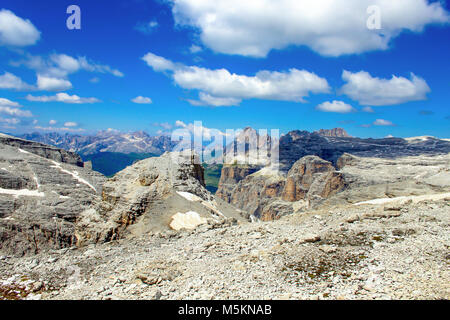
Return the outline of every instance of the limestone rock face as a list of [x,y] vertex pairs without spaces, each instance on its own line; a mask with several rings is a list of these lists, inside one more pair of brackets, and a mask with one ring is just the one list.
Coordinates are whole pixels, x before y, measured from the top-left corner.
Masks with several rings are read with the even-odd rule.
[[344,186],[339,174],[335,172],[335,169],[331,163],[316,156],[306,156],[295,163],[288,173],[285,187],[282,194],[282,199],[286,201],[293,202],[305,199],[309,193],[310,195],[314,194],[324,198],[328,197],[334,192],[341,190]]
[[[177,225],[177,229],[181,229],[179,221],[186,221],[186,230],[192,223],[192,217],[196,217],[196,221],[205,221],[204,219],[226,220],[230,218],[240,218],[239,212],[210,193],[205,189],[203,167],[182,153],[166,153],[160,157],[143,160],[123,170],[107,181],[103,186],[102,201],[97,202],[93,207],[83,212],[77,222],[76,234],[79,245],[94,242],[104,242],[140,234],[170,230],[169,225]],[[190,219],[183,219],[189,215]]]
[[237,184],[242,180],[249,175],[258,171],[262,167],[252,166],[224,165],[221,171],[221,176],[219,182],[218,189],[215,195],[228,202],[231,202],[232,191]]
[[[345,182],[341,174],[335,169],[331,163],[316,156],[306,156],[295,163],[287,174],[270,168],[266,167],[254,173],[247,175],[244,179],[240,179],[234,187],[232,183],[220,188],[221,191],[216,194],[235,206],[260,219],[266,221],[277,219],[282,216],[296,211],[296,208],[315,205],[327,198],[339,192],[345,188]],[[300,201],[307,203],[307,205],[298,205]],[[222,190],[226,189],[227,193]]]
[[394,159],[388,159],[368,157],[360,157],[348,154],[344,154],[337,162],[339,172],[342,176],[347,186],[344,191],[328,199],[325,204],[333,205],[337,204],[354,203],[376,199],[391,198],[407,196],[418,196],[430,194],[437,194],[450,192],[450,154],[440,155],[421,155],[417,156],[401,157]]
[[74,223],[80,212],[88,208],[94,200],[101,193],[102,185],[106,179],[102,175],[90,170],[81,167],[82,163],[78,155],[59,149],[4,135],[0,135],[0,253],[20,255],[67,247],[75,244]]

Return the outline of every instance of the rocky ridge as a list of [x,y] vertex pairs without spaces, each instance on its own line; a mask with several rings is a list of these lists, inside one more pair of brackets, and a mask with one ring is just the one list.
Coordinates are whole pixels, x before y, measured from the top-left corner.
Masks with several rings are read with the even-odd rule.
[[4,135],[0,135],[0,251],[4,253],[13,253],[18,255],[71,246],[75,243],[74,229],[74,223],[80,212],[89,207],[100,192],[105,178],[99,174],[83,167],[83,163],[78,155],[56,148]]

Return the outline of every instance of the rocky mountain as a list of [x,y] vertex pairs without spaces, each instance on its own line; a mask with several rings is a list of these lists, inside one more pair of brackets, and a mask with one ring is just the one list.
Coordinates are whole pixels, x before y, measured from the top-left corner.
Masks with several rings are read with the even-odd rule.
[[94,199],[101,194],[102,188],[105,179],[102,175],[85,168],[79,155],[58,148],[20,139],[5,135],[0,135],[0,251],[19,255],[72,246],[76,243],[74,224],[79,214],[91,205]]
[[48,133],[44,134],[38,133],[26,134],[19,137],[25,139],[35,141],[60,148],[86,156],[107,152],[114,153],[122,153],[126,154],[135,153],[139,154],[143,153],[160,155],[167,151],[171,151],[174,145],[171,141],[170,137],[166,136],[151,136],[145,132],[141,131],[130,133],[121,133],[113,131],[101,131],[93,136],[76,135],[70,134]]
[[334,128],[332,129],[321,129],[318,131],[315,132],[319,134],[320,135],[330,137],[339,137],[350,138],[351,136],[342,128]]
[[3,135],[0,135],[0,299],[410,299],[448,299],[448,236],[450,192],[450,163],[449,142],[428,137],[409,139],[368,139],[325,137],[315,133],[293,132],[280,139],[283,147],[282,171],[272,166],[228,164],[223,167],[219,190],[215,196],[206,191],[204,169],[190,155],[171,153],[137,162],[107,180],[84,166],[78,155],[56,148]]
[[368,139],[325,137],[315,133],[295,131],[280,138],[280,171],[269,166],[227,165],[223,167],[218,189],[217,196],[253,216],[263,220],[272,220],[289,213],[308,210],[329,201],[348,203],[379,198],[443,192],[448,192],[450,185],[450,142],[433,138],[407,140],[394,138],[384,139]]
[[243,220],[241,212],[214,196],[205,188],[204,175],[204,168],[199,164],[189,154],[177,153],[166,153],[160,157],[143,160],[123,170],[107,181],[103,187],[102,199],[81,214],[77,224],[77,234],[78,244],[104,242],[138,235],[182,229],[193,229],[201,225],[231,223],[238,220]]

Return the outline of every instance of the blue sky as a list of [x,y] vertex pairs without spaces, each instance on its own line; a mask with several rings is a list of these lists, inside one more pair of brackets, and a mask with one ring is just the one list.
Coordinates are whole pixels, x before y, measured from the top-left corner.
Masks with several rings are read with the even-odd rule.
[[[299,1],[283,0],[275,7],[262,0],[256,6],[236,0],[198,1],[188,0],[166,1],[114,1],[98,0],[56,1],[2,0],[0,10],[0,100],[0,131],[18,133],[38,131],[49,132],[56,131],[86,134],[110,128],[122,131],[144,130],[153,134],[176,127],[176,121],[188,124],[200,119],[206,127],[223,130],[251,126],[258,129],[280,129],[282,133],[297,129],[313,131],[322,128],[344,127],[353,136],[369,137],[430,135],[450,139],[449,99],[450,50],[449,5],[444,2],[439,3],[423,0],[408,0],[409,6],[382,7],[382,1],[334,1],[332,10]],[[67,7],[75,3],[81,8],[81,30],[70,30],[66,27]],[[370,15],[365,10],[369,5],[378,3],[381,8],[381,30],[369,30],[365,24]]]

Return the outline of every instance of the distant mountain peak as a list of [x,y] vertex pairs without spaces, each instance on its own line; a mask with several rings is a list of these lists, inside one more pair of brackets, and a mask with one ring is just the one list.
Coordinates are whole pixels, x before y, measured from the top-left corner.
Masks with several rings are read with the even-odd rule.
[[343,137],[350,138],[351,136],[347,133],[345,129],[341,128],[335,128],[331,129],[321,129],[318,131],[316,131],[314,132],[322,136],[331,137]]

